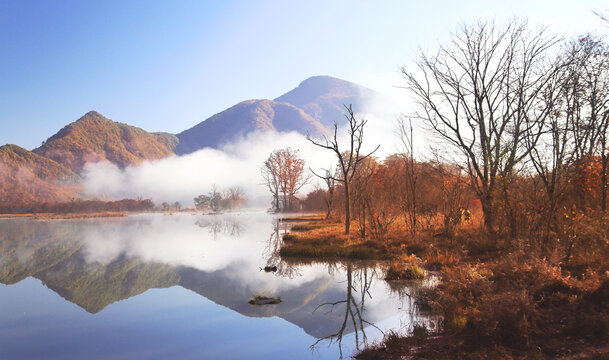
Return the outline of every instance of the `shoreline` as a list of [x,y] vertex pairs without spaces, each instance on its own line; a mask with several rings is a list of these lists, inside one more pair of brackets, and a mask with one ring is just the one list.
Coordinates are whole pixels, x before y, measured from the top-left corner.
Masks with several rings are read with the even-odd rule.
[[[417,266],[439,275],[439,284],[434,290],[420,295],[415,301],[443,319],[443,325],[439,332],[417,327],[412,334],[390,333],[380,343],[370,344],[354,357],[358,359],[399,359],[403,358],[438,359],[472,358],[539,359],[609,359],[609,348],[605,345],[609,337],[609,272],[590,264],[580,273],[564,264],[553,262],[535,255],[535,249],[521,250],[503,240],[492,246],[481,231],[472,224],[463,227],[450,236],[439,236],[421,231],[415,240],[402,231],[390,231],[382,237],[361,239],[354,228],[349,236],[345,235],[342,222],[325,220],[312,222],[303,218],[299,221],[290,221],[295,225],[284,235],[280,255],[288,259],[300,257],[312,260],[348,260],[359,259],[389,262],[394,270],[394,279],[406,279],[419,271],[412,268]],[[391,281],[388,273],[386,280]]]
[[128,215],[126,212],[96,212],[92,213],[36,213],[14,214],[0,214],[0,219],[13,219],[24,218],[36,220],[48,220],[71,219],[77,219],[100,218],[105,218],[124,217]]

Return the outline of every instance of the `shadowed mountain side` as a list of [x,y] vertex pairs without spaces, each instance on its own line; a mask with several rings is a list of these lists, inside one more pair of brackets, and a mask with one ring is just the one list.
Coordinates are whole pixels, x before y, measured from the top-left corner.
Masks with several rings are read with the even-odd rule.
[[173,267],[164,264],[152,263],[143,263],[139,260],[121,257],[107,264],[95,263],[87,264],[81,251],[71,257],[46,270],[34,275],[49,288],[67,300],[79,306],[90,313],[97,313],[112,303],[138,295],[152,288],[167,288],[178,284],[180,277]]
[[7,284],[14,284],[49,268],[63,261],[71,256],[83,246],[79,238],[83,235],[75,223],[66,222],[62,223],[58,222],[34,221],[27,219],[15,219],[11,220],[0,220],[0,283]]
[[64,202],[78,196],[80,189],[77,183],[80,178],[69,169],[52,160],[34,153],[15,145],[5,145],[0,148],[0,206],[11,206],[16,207],[39,202]]
[[317,121],[300,109],[292,105],[268,100],[248,100],[240,103],[226,110],[215,115],[193,127],[177,135],[179,143],[175,150],[177,154],[187,154],[206,147],[217,148],[240,137],[257,130],[275,130],[281,132],[297,131],[301,133],[322,134],[326,129]]
[[54,160],[76,172],[81,171],[87,162],[97,162],[106,160],[120,167],[138,163],[147,160],[161,159],[171,155],[178,142],[176,136],[166,133],[149,133],[139,128],[115,122],[92,110],[76,121],[68,125],[51,137],[42,146],[32,151],[38,154]]
[[315,76],[302,81],[298,87],[283,95],[275,99],[275,101],[289,103],[303,110],[326,127],[331,127],[335,121],[341,124],[344,120],[345,109],[344,105],[352,104],[355,112],[359,112],[363,110],[364,105],[368,102],[381,97],[380,94],[370,89],[354,83],[328,76]]

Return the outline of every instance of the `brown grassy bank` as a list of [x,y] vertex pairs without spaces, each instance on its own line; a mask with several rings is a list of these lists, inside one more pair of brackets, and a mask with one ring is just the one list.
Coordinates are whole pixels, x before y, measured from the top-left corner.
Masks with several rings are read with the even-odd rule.
[[[291,228],[291,231],[283,236],[283,245],[280,251],[280,255],[287,258],[292,257],[302,258],[333,259],[339,258],[348,259],[373,260],[385,260],[390,258],[390,252],[388,246],[376,242],[362,241],[355,237],[347,236],[343,234],[344,226],[340,222],[324,220],[317,220],[313,222],[309,222],[303,217],[298,223]],[[291,217],[290,221],[294,221]]]

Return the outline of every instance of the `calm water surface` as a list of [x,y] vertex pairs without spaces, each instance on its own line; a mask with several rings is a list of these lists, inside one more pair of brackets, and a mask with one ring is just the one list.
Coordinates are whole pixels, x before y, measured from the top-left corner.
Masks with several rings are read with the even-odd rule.
[[[366,263],[315,263],[282,259],[278,255],[284,225],[266,213],[243,213],[226,215],[144,214],[122,218],[104,219],[39,221],[27,219],[0,219],[0,359],[326,359],[347,358],[364,345],[381,339],[388,330],[408,331],[416,323],[434,324],[431,319],[417,311],[410,296],[422,283],[397,284],[384,281],[382,265]],[[249,297],[257,295],[279,296],[283,302],[275,305],[253,306],[248,304]],[[278,266],[278,272],[268,273],[260,270],[267,265]]]

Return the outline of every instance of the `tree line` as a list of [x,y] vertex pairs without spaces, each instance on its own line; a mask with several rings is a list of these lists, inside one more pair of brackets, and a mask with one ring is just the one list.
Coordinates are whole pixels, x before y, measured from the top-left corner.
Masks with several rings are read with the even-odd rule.
[[207,194],[200,195],[193,199],[196,209],[217,212],[225,210],[230,210],[244,207],[247,201],[243,190],[238,187],[231,187],[222,191],[220,191],[214,184]]
[[153,210],[155,206],[151,199],[125,199],[113,201],[74,199],[68,202],[48,202],[24,205],[22,206],[0,206],[0,213],[14,214],[43,213],[52,213],[58,214],[81,213],[112,212],[136,212]]

